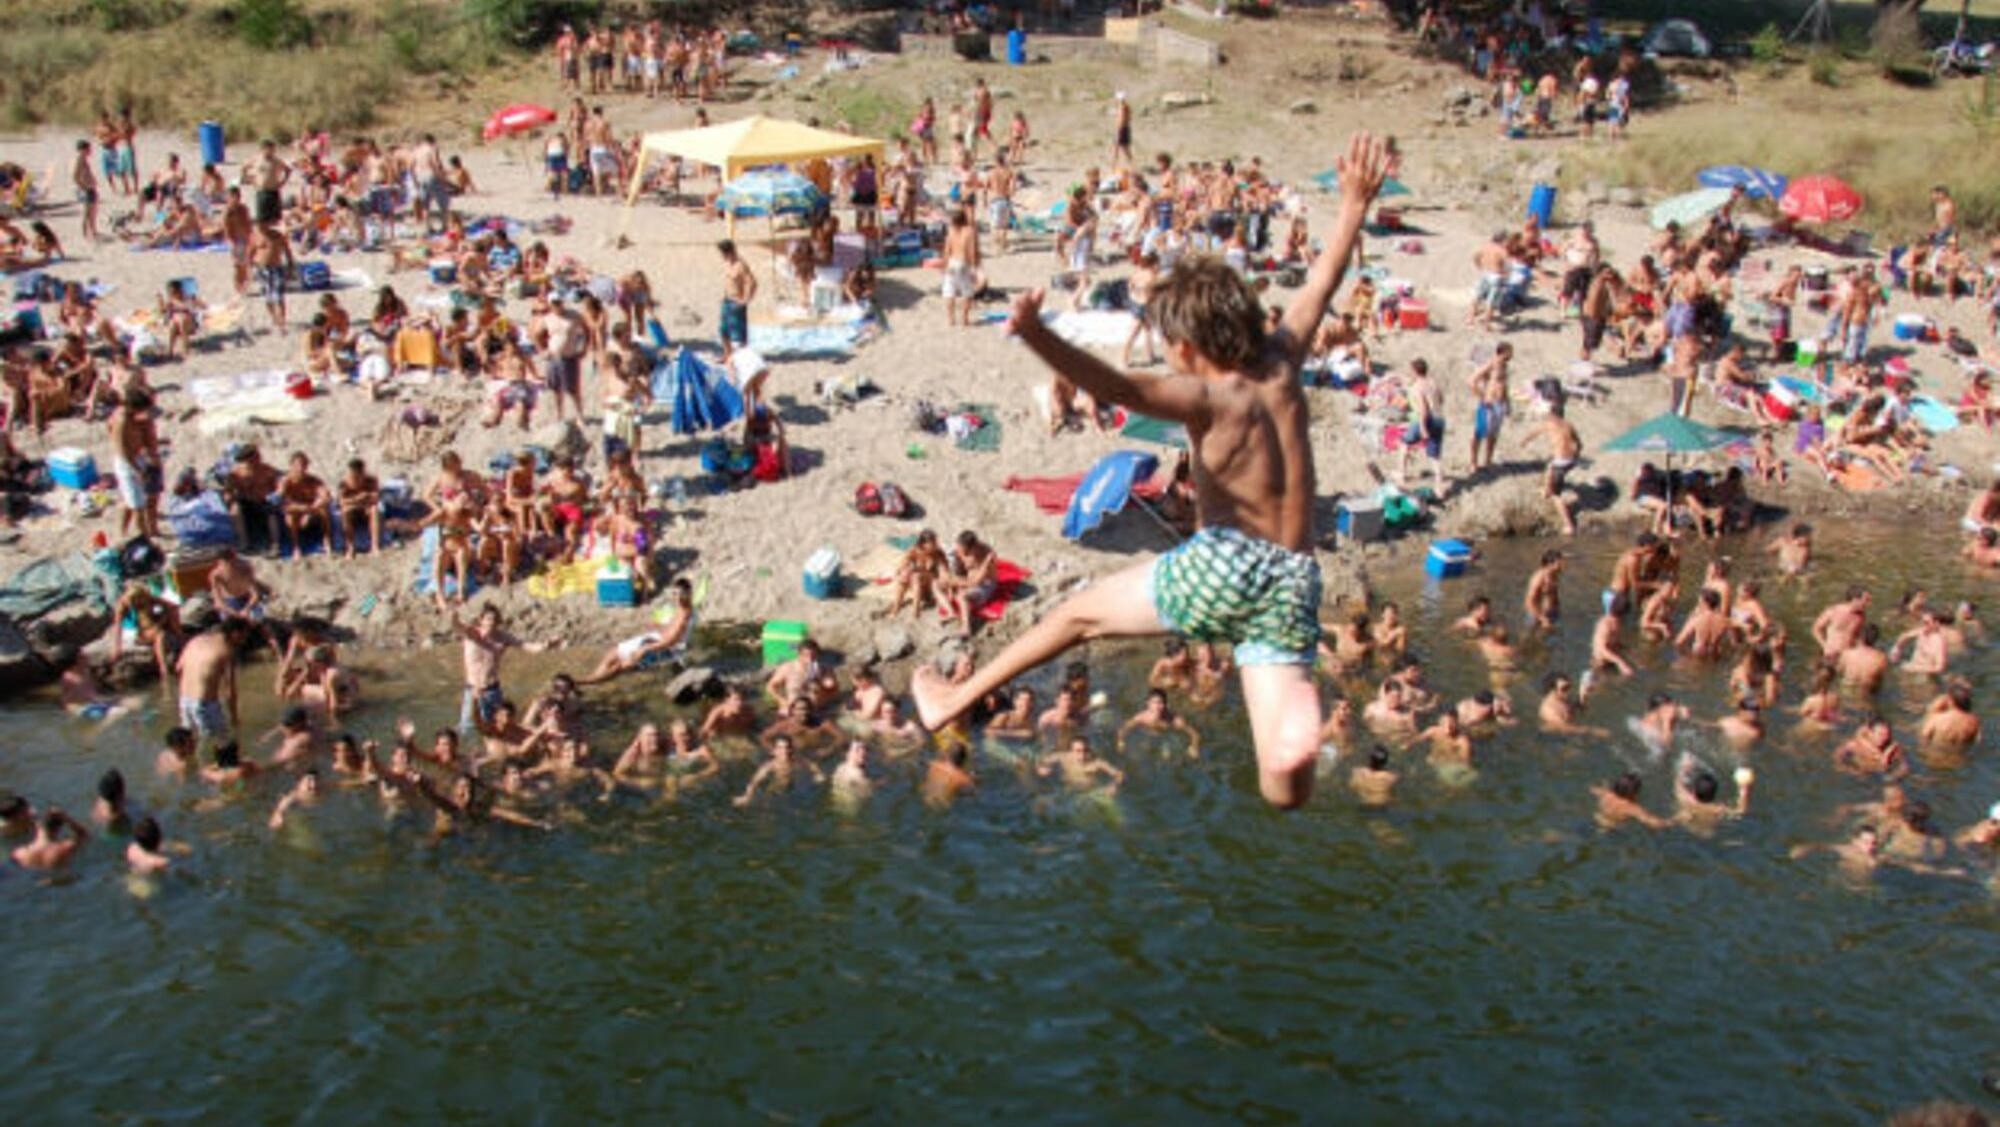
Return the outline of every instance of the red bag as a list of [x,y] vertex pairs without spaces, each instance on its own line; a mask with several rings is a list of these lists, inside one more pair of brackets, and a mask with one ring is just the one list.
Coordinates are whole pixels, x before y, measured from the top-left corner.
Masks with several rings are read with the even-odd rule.
[[855,490],[854,505],[857,512],[864,516],[872,516],[881,515],[885,508],[884,497],[874,482],[864,482]]

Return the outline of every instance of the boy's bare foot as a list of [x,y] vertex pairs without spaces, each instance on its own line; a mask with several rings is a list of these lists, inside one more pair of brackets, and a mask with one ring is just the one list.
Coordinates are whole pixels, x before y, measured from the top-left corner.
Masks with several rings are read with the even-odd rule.
[[928,731],[937,731],[953,718],[944,712],[948,705],[946,698],[951,690],[951,684],[933,666],[926,664],[921,666],[911,675],[910,692],[916,709],[918,722]]

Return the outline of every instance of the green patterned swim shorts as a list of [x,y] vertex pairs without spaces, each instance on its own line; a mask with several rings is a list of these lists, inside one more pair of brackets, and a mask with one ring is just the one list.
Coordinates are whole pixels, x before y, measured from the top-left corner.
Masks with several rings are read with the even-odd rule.
[[1206,527],[1175,550],[1157,559],[1149,573],[1149,596],[1164,628],[1194,639],[1232,642],[1238,665],[1313,665],[1319,634],[1318,611],[1321,598],[1321,574],[1316,560],[1308,553],[1297,553],[1232,528]]

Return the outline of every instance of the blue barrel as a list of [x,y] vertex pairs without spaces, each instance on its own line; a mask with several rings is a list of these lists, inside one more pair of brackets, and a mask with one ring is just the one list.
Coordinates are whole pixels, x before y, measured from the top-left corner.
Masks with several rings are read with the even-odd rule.
[[1025,32],[1019,28],[1014,28],[1007,33],[1006,44],[1006,60],[1009,66],[1023,66],[1026,62],[1025,39]]
[[198,135],[201,160],[204,165],[214,165],[219,166],[225,163],[225,136],[222,124],[215,121],[203,121],[198,127]]
[[1551,226],[1557,191],[1555,186],[1543,183],[1537,183],[1533,186],[1527,208],[1527,213],[1537,219],[1541,227],[1546,230]]

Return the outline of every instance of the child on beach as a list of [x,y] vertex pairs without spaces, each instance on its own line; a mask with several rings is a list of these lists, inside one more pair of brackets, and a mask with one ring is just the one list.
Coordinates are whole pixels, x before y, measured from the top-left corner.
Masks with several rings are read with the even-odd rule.
[[1097,582],[1053,612],[970,677],[954,685],[928,667],[912,678],[912,691],[925,727],[940,729],[998,687],[1087,639],[1172,633],[1234,642],[1265,800],[1280,808],[1300,807],[1310,796],[1322,711],[1312,672],[1319,632],[1320,574],[1312,554],[1315,481],[1306,405],[1297,375],[1308,344],[1346,270],[1360,226],[1387,173],[1388,157],[1382,141],[1360,132],[1339,164],[1342,202],[1334,232],[1276,331],[1267,335],[1260,302],[1242,278],[1212,258],[1184,262],[1157,287],[1151,303],[1173,374],[1139,381],[1064,342],[1042,324],[1038,289],[1018,298],[1010,327],[1045,362],[1094,395],[1151,416],[1182,422],[1189,432],[1202,528],[1171,554]]

